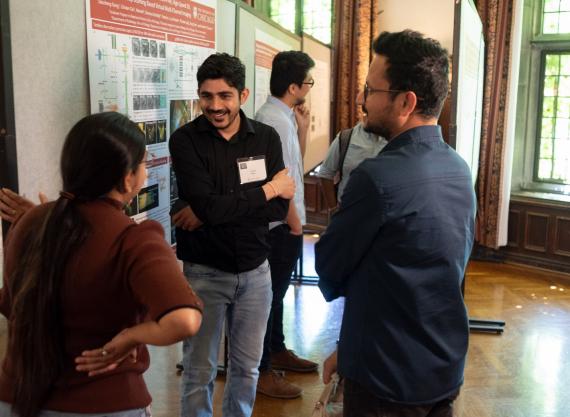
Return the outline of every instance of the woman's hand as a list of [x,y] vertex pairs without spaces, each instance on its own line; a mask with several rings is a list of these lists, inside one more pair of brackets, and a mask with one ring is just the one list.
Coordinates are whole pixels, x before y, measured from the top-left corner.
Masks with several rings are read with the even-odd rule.
[[137,360],[137,344],[129,335],[129,329],[125,329],[118,334],[109,342],[101,348],[85,351],[80,356],[75,359],[76,366],[76,370],[80,372],[87,372],[89,377],[105,373],[114,370],[125,360],[129,360],[135,364]]

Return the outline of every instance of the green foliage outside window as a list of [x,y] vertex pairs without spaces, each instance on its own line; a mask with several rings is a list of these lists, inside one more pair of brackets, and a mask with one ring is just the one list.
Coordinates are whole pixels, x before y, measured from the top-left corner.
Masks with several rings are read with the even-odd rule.
[[308,34],[326,44],[332,44],[332,32],[331,28],[332,20],[332,0],[304,0],[303,7],[303,30]]
[[270,18],[285,28],[292,32],[296,32],[296,0],[270,0]]
[[570,52],[548,52],[543,55],[544,69],[542,83],[543,99],[539,127],[540,131],[539,135],[538,164],[537,176],[539,180],[566,184],[570,184]]
[[326,44],[332,44],[332,18],[333,4],[332,0],[267,0],[269,5],[268,9],[270,18],[286,29],[294,33],[297,33],[297,19],[298,13],[301,17],[301,30]]
[[570,33],[570,0],[545,0],[543,4],[542,34],[555,34]]

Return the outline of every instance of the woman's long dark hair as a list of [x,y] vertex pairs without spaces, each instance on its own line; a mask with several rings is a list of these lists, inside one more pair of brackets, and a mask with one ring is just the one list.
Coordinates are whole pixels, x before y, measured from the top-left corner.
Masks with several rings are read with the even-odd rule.
[[62,282],[69,259],[90,233],[88,225],[76,205],[100,198],[115,188],[124,192],[123,179],[128,172],[135,171],[143,160],[145,151],[144,136],[135,123],[119,113],[108,112],[88,116],[79,121],[70,131],[64,144],[61,157],[61,171],[64,195],[55,202],[37,229],[30,232],[7,285],[12,296],[10,344],[15,381],[13,409],[21,417],[36,417],[49,397],[53,386],[64,368],[64,340],[61,301]]

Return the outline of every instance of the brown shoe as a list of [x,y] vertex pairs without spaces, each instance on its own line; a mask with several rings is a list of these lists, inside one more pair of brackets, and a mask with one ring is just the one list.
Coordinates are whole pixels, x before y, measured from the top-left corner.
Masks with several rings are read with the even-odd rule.
[[318,370],[318,364],[314,362],[298,357],[292,350],[286,350],[279,352],[271,352],[271,364],[272,368],[281,370],[285,370],[304,373],[309,372],[313,372]]
[[293,399],[301,396],[303,391],[300,387],[289,382],[284,377],[284,373],[272,370],[265,371],[260,371],[257,387],[257,392],[270,397],[282,399]]

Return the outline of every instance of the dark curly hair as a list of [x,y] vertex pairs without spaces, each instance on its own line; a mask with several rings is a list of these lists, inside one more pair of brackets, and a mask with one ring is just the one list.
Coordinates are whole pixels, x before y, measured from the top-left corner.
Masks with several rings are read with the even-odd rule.
[[449,82],[448,78],[449,70],[448,52],[439,42],[433,39],[424,37],[421,33],[410,30],[405,30],[401,32],[383,32],[373,43],[373,51],[377,54],[387,57],[388,66],[386,76],[390,83],[390,89],[408,91],[413,91],[419,99],[417,106],[419,113],[425,116],[438,118],[449,89]]
[[272,64],[272,70],[270,80],[270,91],[273,96],[278,97],[283,97],[291,84],[296,84],[301,87],[310,69],[314,67],[315,63],[309,55],[300,51],[284,51],[277,54],[274,58]]
[[245,66],[237,57],[224,53],[216,53],[209,56],[198,69],[197,74],[198,87],[199,89],[203,82],[209,79],[223,79],[228,85],[237,89],[240,94],[245,88]]

